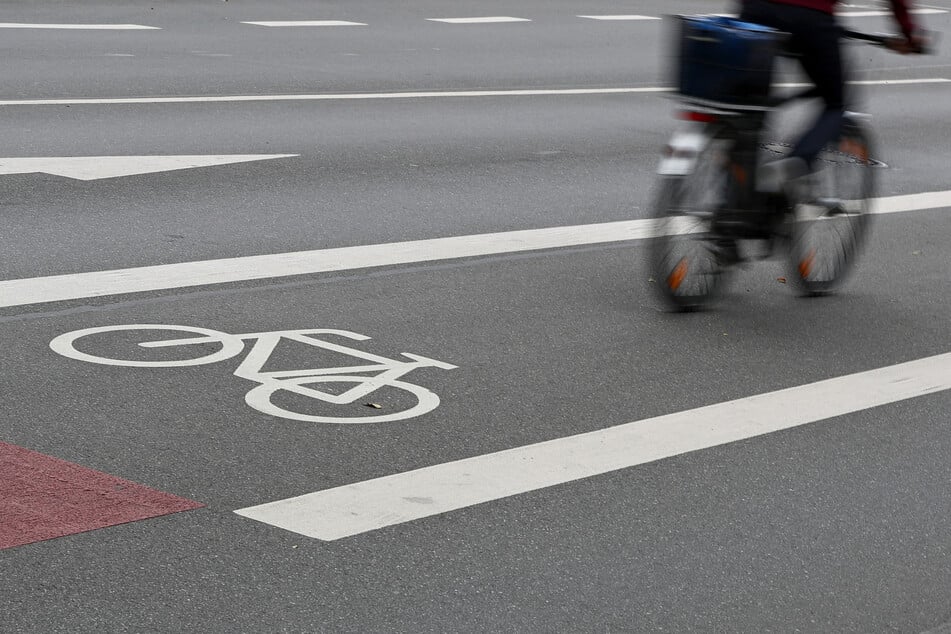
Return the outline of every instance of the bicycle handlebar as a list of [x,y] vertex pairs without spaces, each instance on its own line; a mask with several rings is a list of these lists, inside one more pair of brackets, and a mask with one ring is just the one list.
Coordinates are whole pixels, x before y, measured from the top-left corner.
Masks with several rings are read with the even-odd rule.
[[[930,31],[921,31],[910,43],[903,35],[865,33],[844,28],[842,32],[844,38],[862,41],[900,52],[906,52],[914,54],[934,54],[936,46],[937,33]],[[906,46],[910,46],[907,51],[902,48]]]

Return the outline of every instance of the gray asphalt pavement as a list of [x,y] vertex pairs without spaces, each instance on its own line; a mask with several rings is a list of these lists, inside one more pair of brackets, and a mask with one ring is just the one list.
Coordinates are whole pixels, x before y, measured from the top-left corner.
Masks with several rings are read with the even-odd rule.
[[[205,508],[0,550],[0,630],[14,632],[397,632],[707,631],[724,632],[925,632],[951,621],[951,436],[947,434],[951,394],[943,391],[331,541],[313,539],[234,514],[254,505],[946,353],[951,286],[947,208],[881,215],[853,278],[838,295],[804,301],[782,282],[782,262],[769,260],[740,271],[717,309],[689,315],[665,314],[651,297],[640,241],[424,262],[0,308],[0,440],[201,502]],[[242,154],[297,154],[287,158],[86,181],[40,173],[0,175],[0,280],[647,218],[657,152],[676,125],[669,101],[655,93],[632,93],[271,102],[1,105],[4,157]],[[229,2],[3,3],[0,22],[142,24],[162,30],[88,31],[3,30],[3,100],[640,87],[658,86],[659,22],[583,20],[582,15],[716,11],[730,4],[710,1],[566,2],[259,3]],[[202,366],[155,368],[91,364],[55,353],[49,341],[75,330],[129,324],[173,324],[237,334],[329,328],[370,336],[348,346],[393,360],[408,352],[458,367],[419,367],[403,379],[439,395],[439,407],[410,419],[368,424],[326,424],[268,415],[244,399],[255,384],[234,374],[243,355]],[[951,82],[867,86],[862,92],[880,141],[880,196],[951,190],[945,169]],[[411,407],[415,399],[392,385],[345,406],[279,393],[276,404],[313,416],[362,417]],[[948,50],[919,60],[858,48],[866,80],[951,78]],[[272,354],[265,371],[339,364],[332,353],[289,343]],[[135,349],[133,338],[105,333],[78,346],[85,352],[117,359]],[[361,27],[255,27],[242,20],[360,20]],[[529,18],[524,24],[448,25],[426,19],[495,15]],[[864,29],[887,29],[885,19],[855,18]],[[945,29],[950,13],[926,16],[930,28]],[[775,133],[782,139],[802,113],[796,110]]]

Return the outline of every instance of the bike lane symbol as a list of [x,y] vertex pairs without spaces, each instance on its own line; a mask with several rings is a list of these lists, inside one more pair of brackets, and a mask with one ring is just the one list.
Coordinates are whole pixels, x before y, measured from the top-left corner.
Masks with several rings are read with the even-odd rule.
[[[88,328],[66,333],[55,338],[49,344],[53,351],[70,359],[106,365],[145,368],[184,367],[215,363],[235,357],[245,350],[246,341],[254,342],[233,375],[259,384],[246,393],[245,401],[251,407],[265,414],[288,419],[308,422],[356,424],[397,421],[419,416],[435,409],[440,403],[438,396],[424,387],[400,379],[414,369],[430,367],[451,370],[458,366],[413,354],[402,353],[409,361],[388,358],[325,340],[319,337],[335,336],[357,341],[369,340],[368,336],[338,329],[310,329],[233,334],[200,327],[154,324],[131,324]],[[143,348],[189,347],[202,355],[172,360],[124,359],[93,355],[78,349],[75,344],[82,338],[123,331],[175,331],[189,336],[141,341],[137,345]],[[334,405],[351,404],[384,387],[407,392],[415,404],[401,411],[365,416],[324,416],[293,411],[274,402],[277,394],[292,394]],[[355,365],[275,371],[262,370],[281,341],[289,341],[349,356],[359,360]],[[322,385],[331,384],[334,390],[318,389]],[[208,353],[209,344],[221,347]]]

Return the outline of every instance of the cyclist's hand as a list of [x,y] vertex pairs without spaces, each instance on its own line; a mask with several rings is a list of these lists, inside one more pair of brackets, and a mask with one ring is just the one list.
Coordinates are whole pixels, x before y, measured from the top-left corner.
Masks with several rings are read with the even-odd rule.
[[929,37],[925,34],[916,32],[909,37],[903,36],[898,36],[891,38],[886,42],[886,46],[891,50],[900,54],[925,54],[930,48],[931,42]]

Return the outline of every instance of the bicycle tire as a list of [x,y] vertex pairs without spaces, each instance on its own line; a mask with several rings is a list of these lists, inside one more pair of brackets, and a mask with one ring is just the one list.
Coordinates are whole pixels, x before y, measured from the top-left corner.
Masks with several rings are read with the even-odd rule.
[[699,309],[712,303],[726,286],[728,270],[724,265],[711,230],[717,210],[724,202],[729,179],[727,166],[731,139],[715,136],[697,156],[694,169],[682,176],[665,177],[661,180],[653,206],[654,228],[648,246],[648,265],[651,275],[651,285],[667,307],[675,311],[687,311]]
[[855,263],[867,240],[871,224],[870,201],[874,195],[876,175],[872,159],[874,149],[870,131],[857,120],[848,119],[837,142],[826,147],[817,160],[818,168],[814,176],[812,198],[826,202],[820,205],[794,200],[794,215],[791,225],[787,264],[789,270],[787,275],[798,293],[805,296],[818,296],[833,293],[842,285],[854,268]]
[[[398,380],[387,380],[383,387],[391,387],[410,392],[418,401],[413,407],[396,412],[360,417],[315,416],[285,409],[273,403],[272,398],[275,393],[285,390],[306,396],[307,387],[302,387],[309,383],[334,382],[363,383],[367,377],[326,375],[320,376],[298,377],[263,383],[253,388],[246,394],[245,401],[247,405],[262,413],[281,418],[306,422],[346,424],[361,424],[391,422],[416,417],[432,411],[440,404],[439,396],[424,387]],[[295,391],[295,387],[304,389]]]
[[[74,331],[57,336],[50,342],[49,347],[55,352],[68,358],[97,364],[127,367],[183,367],[200,365],[218,362],[235,356],[243,350],[244,344],[241,339],[219,331],[199,327],[153,324],[131,324],[94,327]],[[222,346],[220,350],[196,358],[177,360],[148,361],[105,357],[94,355],[80,351],[75,346],[76,341],[87,336],[104,333],[134,330],[161,330],[185,332],[194,335],[200,335],[210,338],[209,343],[218,343]],[[148,343],[142,341],[140,345]]]

